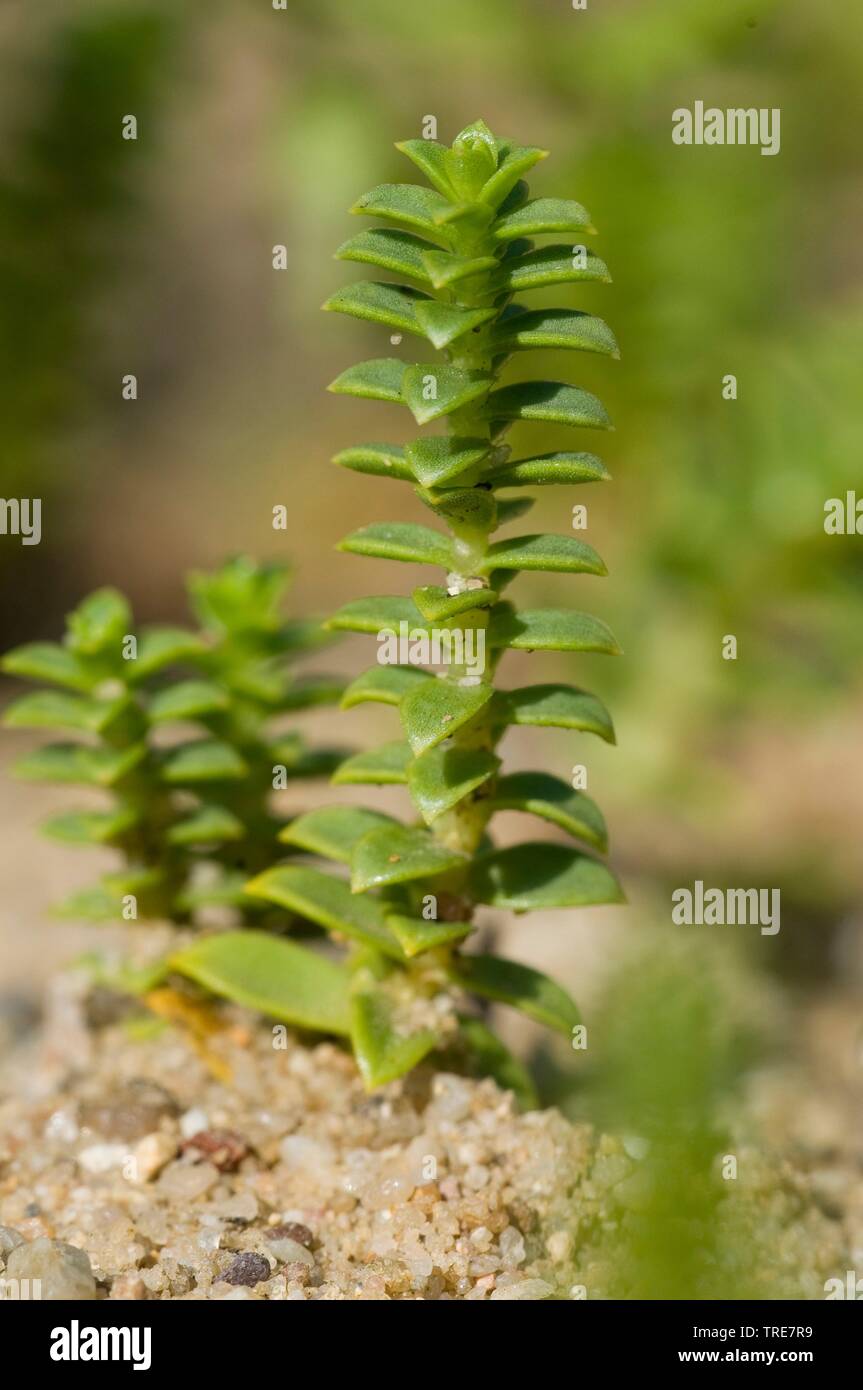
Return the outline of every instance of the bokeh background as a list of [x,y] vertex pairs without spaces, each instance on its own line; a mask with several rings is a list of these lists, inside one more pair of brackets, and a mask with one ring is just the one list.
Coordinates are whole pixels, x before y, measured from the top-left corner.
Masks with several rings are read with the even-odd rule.
[[[393,567],[333,551],[346,529],[378,519],[420,517],[411,490],[332,468],[329,456],[352,441],[404,438],[400,412],[325,395],[324,385],[353,360],[390,352],[384,331],[318,313],[321,301],[354,274],[329,255],[358,225],[345,210],[375,183],[414,176],[393,146],[434,114],[443,140],[480,115],[498,132],[553,151],[533,179],[534,192],[576,197],[591,210],[614,282],[565,295],[608,320],[621,341],[621,362],[548,356],[539,366],[594,390],[607,403],[617,431],[599,443],[614,480],[603,488],[544,490],[528,529],[568,531],[573,502],[589,505],[589,538],[609,564],[608,579],[525,576],[522,601],[587,607],[611,623],[626,653],[622,660],[509,657],[511,680],[573,678],[602,694],[616,715],[617,749],[532,730],[509,744],[514,767],[538,763],[562,775],[582,760],[611,827],[614,863],[627,884],[631,907],[489,924],[521,958],[556,971],[601,1019],[610,970],[633,948],[649,958],[685,951],[679,979],[715,982],[735,1046],[753,1021],[777,1056],[809,1066],[824,1041],[824,1085],[859,1083],[863,792],[863,538],[824,534],[824,501],[863,484],[863,421],[858,404],[863,325],[862,10],[856,0],[593,0],[580,12],[566,0],[290,0],[285,12],[262,0],[6,0],[0,11],[0,403],[2,494],[43,497],[43,543],[33,548],[0,537],[0,646],[59,633],[64,613],[91,587],[110,582],[127,590],[141,619],[183,619],[182,573],[239,551],[293,562],[295,611],[325,612],[358,593],[390,591]],[[8,981],[30,987],[91,935],[45,922],[49,900],[93,873],[72,852],[37,841],[34,826],[53,793],[3,780],[1,963]],[[752,928],[669,928],[671,890],[699,879],[718,886],[781,888],[782,932],[766,938]],[[679,147],[671,142],[671,112],[693,104],[781,108],[781,153],[768,159],[755,148]],[[530,1031],[512,1036],[532,1054],[552,1094],[565,1094],[567,1065]],[[325,715],[349,742],[394,736],[388,714]],[[371,649],[358,638],[326,653],[329,670],[357,670]],[[139,400],[122,401],[121,376],[138,376]],[[272,507],[288,504],[288,533],[272,530]],[[124,114],[138,116],[138,141],[120,139]],[[287,245],[288,270],[272,270],[274,244]],[[722,399],[724,374],[738,376],[738,400]],[[724,635],[737,636],[738,660],[721,659]],[[21,745],[6,735],[6,762]]]

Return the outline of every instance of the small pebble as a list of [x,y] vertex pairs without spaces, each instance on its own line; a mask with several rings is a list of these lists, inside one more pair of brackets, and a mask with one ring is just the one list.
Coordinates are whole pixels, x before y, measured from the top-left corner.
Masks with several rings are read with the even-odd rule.
[[198,1108],[194,1108],[185,1112],[181,1117],[179,1123],[180,1132],[183,1138],[190,1138],[209,1127],[209,1121],[206,1112]]
[[328,1166],[333,1160],[335,1155],[332,1145],[325,1141],[320,1141],[299,1134],[286,1136],[280,1143],[280,1155],[285,1164],[292,1169],[313,1171]]
[[122,1144],[112,1144],[105,1143],[88,1146],[77,1154],[77,1163],[90,1174],[103,1174],[114,1168],[121,1167],[129,1155],[128,1145]]
[[158,1188],[168,1198],[181,1202],[191,1200],[203,1195],[219,1181],[219,1171],[207,1162],[193,1164],[180,1160],[176,1160],[168,1165],[158,1177]]
[[274,1238],[268,1233],[265,1244],[267,1249],[275,1259],[285,1264],[303,1264],[309,1267],[313,1267],[315,1262],[314,1257],[308,1249],[297,1241],[286,1237]]
[[546,1248],[550,1259],[557,1264],[565,1263],[569,1258],[572,1247],[572,1237],[568,1231],[556,1231],[549,1236],[546,1243]]
[[266,1258],[254,1252],[244,1252],[237,1255],[225,1272],[220,1275],[216,1281],[236,1285],[251,1287],[270,1278],[271,1268]]
[[13,1249],[7,1261],[6,1278],[41,1282],[40,1296],[45,1301],[83,1301],[96,1299],[96,1285],[88,1255],[82,1250],[70,1244],[41,1237],[28,1244],[22,1244]]
[[53,1112],[46,1123],[44,1132],[46,1140],[67,1144],[73,1144],[79,1139],[80,1131],[73,1110],[61,1108]]
[[132,1154],[138,1181],[146,1182],[156,1176],[176,1154],[177,1148],[175,1140],[165,1133],[158,1131],[144,1137],[135,1147]]
[[516,1267],[524,1261],[526,1254],[524,1239],[521,1233],[514,1226],[509,1226],[504,1229],[499,1238],[499,1245],[501,1257],[505,1266],[512,1268]]
[[183,1141],[181,1148],[183,1153],[190,1152],[194,1155],[206,1157],[221,1172],[232,1172],[237,1168],[242,1160],[249,1152],[249,1146],[241,1136],[230,1130],[201,1130]]

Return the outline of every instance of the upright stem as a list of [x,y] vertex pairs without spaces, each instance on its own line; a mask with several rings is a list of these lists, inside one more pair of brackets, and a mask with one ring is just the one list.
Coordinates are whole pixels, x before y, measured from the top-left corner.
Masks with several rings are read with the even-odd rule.
[[[486,804],[495,781],[491,779],[434,822],[432,832],[440,842],[469,856],[476,854],[490,816]],[[489,536],[497,527],[496,509],[493,505],[487,527],[449,521],[458,568],[448,579],[449,584],[465,587],[479,578],[488,551]],[[495,377],[488,325],[476,329],[452,347],[448,354],[451,365],[466,370],[481,371]],[[492,448],[490,423],[481,412],[482,400],[454,412],[447,419],[447,429],[450,436],[487,441]],[[455,731],[452,740],[453,747],[493,751],[496,740],[487,705],[484,712],[464,728]],[[494,292],[488,272],[462,282],[471,288],[452,291],[452,302],[462,308],[490,307],[494,302]],[[485,665],[481,676],[469,677],[461,666],[448,666],[443,678],[451,683],[493,686],[494,665],[486,637]],[[489,608],[478,608],[460,614],[457,623],[462,629],[489,632]],[[490,255],[495,246],[488,237],[472,234],[458,249],[462,254],[476,257]]]

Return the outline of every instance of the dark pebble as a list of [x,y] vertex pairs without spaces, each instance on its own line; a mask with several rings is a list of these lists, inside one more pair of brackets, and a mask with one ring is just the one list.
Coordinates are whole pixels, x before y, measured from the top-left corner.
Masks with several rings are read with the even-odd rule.
[[183,1153],[191,1153],[198,1158],[205,1157],[222,1172],[234,1171],[250,1150],[245,1140],[233,1131],[225,1130],[202,1130],[183,1142],[181,1148]]
[[271,1272],[269,1262],[262,1256],[253,1252],[244,1252],[236,1256],[228,1268],[215,1282],[226,1282],[233,1285],[253,1286],[270,1278]]

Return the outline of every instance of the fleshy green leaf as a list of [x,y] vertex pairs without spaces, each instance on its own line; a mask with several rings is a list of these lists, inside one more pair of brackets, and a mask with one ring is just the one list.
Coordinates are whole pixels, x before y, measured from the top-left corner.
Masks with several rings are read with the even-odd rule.
[[517,292],[564,283],[583,282],[609,282],[611,278],[605,262],[591,252],[576,260],[571,245],[551,245],[527,251],[520,255],[509,257],[502,263],[500,278],[501,287]]
[[448,567],[452,564],[451,548],[446,536],[430,528],[410,523],[374,523],[350,534],[338,546],[339,550],[372,557]]
[[528,686],[497,694],[495,700],[499,702],[507,723],[543,727],[558,727],[594,733],[609,743],[614,743],[615,737],[611,718],[604,704],[594,694],[560,683]]
[[513,499],[504,499],[498,498],[496,505],[497,509],[498,525],[502,526],[520,518],[534,506],[534,498],[517,497]]
[[90,698],[54,691],[39,691],[22,697],[7,708],[3,717],[3,723],[10,727],[29,728],[69,728],[96,734],[102,733],[129,709],[129,697],[124,693],[113,699]]
[[283,564],[260,565],[249,556],[239,555],[232,558],[213,572],[194,571],[187,577],[187,587],[192,610],[206,630],[217,633],[248,631],[271,633],[281,626],[281,606],[290,578],[289,569]]
[[426,830],[401,826],[394,828],[388,826],[381,829],[371,831],[356,844],[353,855],[351,888],[355,893],[441,874],[467,865],[464,856],[439,844]]
[[246,930],[220,933],[208,936],[170,958],[171,968],[222,997],[299,1027],[345,1035],[350,1031],[348,1001],[348,976],[344,969],[309,950],[265,932]]
[[337,259],[374,265],[397,274],[405,275],[427,285],[432,283],[424,258],[428,243],[407,232],[396,229],[376,228],[359,234],[344,243],[335,254]]
[[411,958],[428,950],[465,939],[474,929],[473,924],[465,922],[430,921],[394,914],[386,917],[386,925],[398,941],[406,957]]
[[348,686],[342,697],[341,704],[345,710],[361,703],[372,702],[398,706],[405,695],[418,686],[434,678],[430,673],[419,667],[394,665],[388,666],[377,665],[369,669]]
[[169,843],[177,845],[191,845],[212,844],[235,841],[244,838],[246,832],[242,821],[226,808],[216,805],[203,805],[189,816],[178,822],[167,831],[166,839]]
[[130,632],[132,624],[132,612],[127,600],[119,591],[105,586],[86,597],[68,617],[69,645],[75,651],[85,656],[97,655],[113,648],[119,656],[123,637]]
[[465,237],[476,238],[485,233],[492,222],[494,214],[491,208],[478,202],[468,201],[448,205],[438,216],[436,220],[443,231],[452,227],[456,237]]
[[565,309],[552,309],[533,311],[520,310],[502,318],[493,339],[493,350],[511,352],[518,349],[539,348],[560,348],[620,356],[615,336],[602,319],[584,312]]
[[365,1087],[370,1091],[404,1075],[420,1062],[437,1043],[435,1032],[426,1029],[404,1037],[393,1029],[393,1006],[381,989],[369,988],[355,993],[351,1001],[351,1039],[354,1052]]
[[451,594],[443,586],[430,585],[416,588],[412,594],[413,600],[424,619],[430,622],[446,622],[460,614],[491,607],[497,600],[498,596],[491,588],[477,587],[463,590],[455,594]]
[[587,453],[552,452],[532,458],[515,461],[494,474],[494,483],[496,487],[568,484],[607,480],[609,475],[602,461],[594,455]]
[[619,654],[621,650],[607,625],[591,615],[567,610],[541,610],[516,612],[502,605],[493,612],[489,632],[489,639],[493,648],[502,646],[519,650],[587,651],[608,654]]
[[109,844],[135,827],[138,821],[137,815],[132,808],[121,808],[116,810],[104,812],[94,811],[66,812],[53,817],[43,824],[42,830],[48,837],[72,844]]
[[573,1028],[580,1024],[580,1016],[576,1005],[566,991],[539,971],[512,961],[490,955],[462,956],[453,961],[448,973],[454,981],[474,994],[510,1005],[540,1023],[571,1037]]
[[372,596],[351,601],[344,605],[327,622],[327,627],[338,630],[377,634],[384,630],[399,632],[400,624],[405,621],[411,629],[416,628],[424,631],[427,625],[411,600],[400,596]]
[[530,1074],[488,1027],[478,1018],[463,1015],[459,1017],[461,1039],[467,1045],[471,1075],[491,1077],[502,1090],[512,1090],[522,1110],[529,1110],[538,1106],[539,1099]]
[[605,429],[611,428],[609,417],[602,404],[594,395],[579,388],[552,381],[529,381],[503,387],[491,392],[484,408],[488,419],[495,420],[533,420],[572,426]]
[[394,959],[402,959],[402,950],[386,925],[382,905],[374,898],[353,895],[345,881],[308,867],[283,865],[267,870],[249,883],[246,889],[251,896],[272,902],[317,924],[325,929],[373,947]]
[[589,545],[573,537],[551,534],[538,534],[517,537],[491,544],[481,567],[481,572],[488,573],[498,569],[576,573],[581,572],[602,575],[607,573],[605,565],[595,550]]
[[225,691],[213,683],[201,680],[180,681],[153,696],[148,711],[152,721],[156,723],[175,720],[194,720],[204,716],[224,711],[229,705],[229,699]]
[[407,767],[413,756],[409,745],[404,742],[394,741],[372,750],[364,751],[349,758],[339,766],[332,778],[333,785],[401,785],[407,782]]
[[564,845],[541,842],[527,842],[496,851],[474,861],[472,873],[472,886],[477,899],[492,906],[520,911],[605,904],[625,901],[617,879],[606,866],[589,856]]
[[442,350],[469,332],[494,318],[497,312],[493,307],[472,309],[442,303],[429,299],[416,305],[415,319],[422,332],[435,348]]
[[401,384],[402,397],[412,412],[417,423],[422,425],[449,414],[486,395],[493,383],[493,378],[486,373],[436,363],[413,366],[405,369]]
[[433,436],[419,439],[408,445],[405,452],[406,459],[416,479],[423,487],[430,488],[441,487],[457,479],[460,483],[473,482],[491,456],[489,442],[479,439],[462,439],[450,436]]
[[460,132],[454,141],[451,149],[445,152],[444,159],[456,197],[470,200],[476,197],[498,167],[498,143],[486,124],[480,120]]
[[322,306],[324,310],[344,313],[363,320],[374,322],[423,337],[425,330],[418,322],[416,313],[417,305],[424,297],[417,290],[384,282],[360,281],[332,295]]
[[443,289],[473,276],[496,268],[498,264],[496,258],[491,256],[465,257],[449,253],[426,250],[422,256],[422,262],[435,289]]
[[529,201],[516,210],[504,213],[496,222],[493,231],[494,239],[504,241],[548,233],[593,231],[589,215],[583,207],[575,201],[550,198],[542,198]]
[[447,240],[439,225],[439,219],[449,211],[450,204],[440,193],[417,185],[395,184],[382,184],[361,197],[351,209],[352,213],[369,215],[393,222],[412,230],[419,231],[434,242]]
[[408,768],[408,786],[412,800],[425,821],[429,824],[453,807],[496,774],[501,761],[488,750],[439,745],[415,760]]
[[492,695],[492,688],[487,685],[458,685],[446,680],[435,680],[434,682],[419,686],[405,697],[400,707],[402,722],[411,748],[416,755],[420,755],[451,736],[454,732],[476,716],[486,706]]
[[103,923],[122,921],[122,894],[100,883],[77,891],[70,895],[60,903],[52,907],[52,915],[66,919],[77,919]]
[[393,817],[377,811],[356,806],[341,806],[335,805],[315,809],[298,817],[282,830],[278,837],[280,841],[339,862],[350,863],[352,852],[357,841],[370,830],[384,826],[397,824]]
[[174,785],[240,779],[248,775],[248,766],[239,754],[231,745],[218,740],[200,740],[178,746],[166,751],[162,768],[163,781]]
[[452,198],[455,192],[448,173],[448,148],[437,141],[422,139],[413,139],[396,143],[396,148],[407,156],[442,196],[448,200]]
[[444,491],[428,491],[418,488],[418,494],[423,502],[436,516],[447,521],[456,531],[461,527],[468,527],[478,531],[487,531],[493,527],[496,515],[495,502],[490,492],[479,488],[458,486]]
[[399,359],[383,358],[365,361],[351,366],[338,376],[327,388],[329,392],[396,403],[402,402],[402,381],[406,365]]
[[[334,456],[333,462],[352,471],[374,476],[387,476],[406,481],[413,481],[413,474],[405,459],[403,448],[391,445],[373,443],[346,449]],[[401,399],[400,395],[392,399]]]
[[84,692],[89,691],[97,682],[97,678],[91,675],[82,661],[66,647],[51,642],[37,642],[20,646],[5,654],[0,662],[0,666],[6,674],[44,682]]
[[169,666],[194,659],[205,651],[204,644],[195,634],[182,629],[167,627],[154,627],[144,631],[137,645],[137,658],[126,661],[129,683],[140,682]]
[[603,816],[596,803],[561,779],[543,772],[520,772],[498,778],[487,804],[495,810],[511,809],[533,814],[557,825],[576,838],[586,842],[602,852],[607,850],[607,830]]
[[505,146],[498,168],[485,184],[479,195],[482,201],[495,208],[499,207],[519,181],[522,175],[548,156],[548,151],[532,147]]
[[27,779],[110,787],[117,785],[146,755],[146,746],[141,744],[120,750],[74,744],[52,744],[33,751],[14,765],[15,774]]

